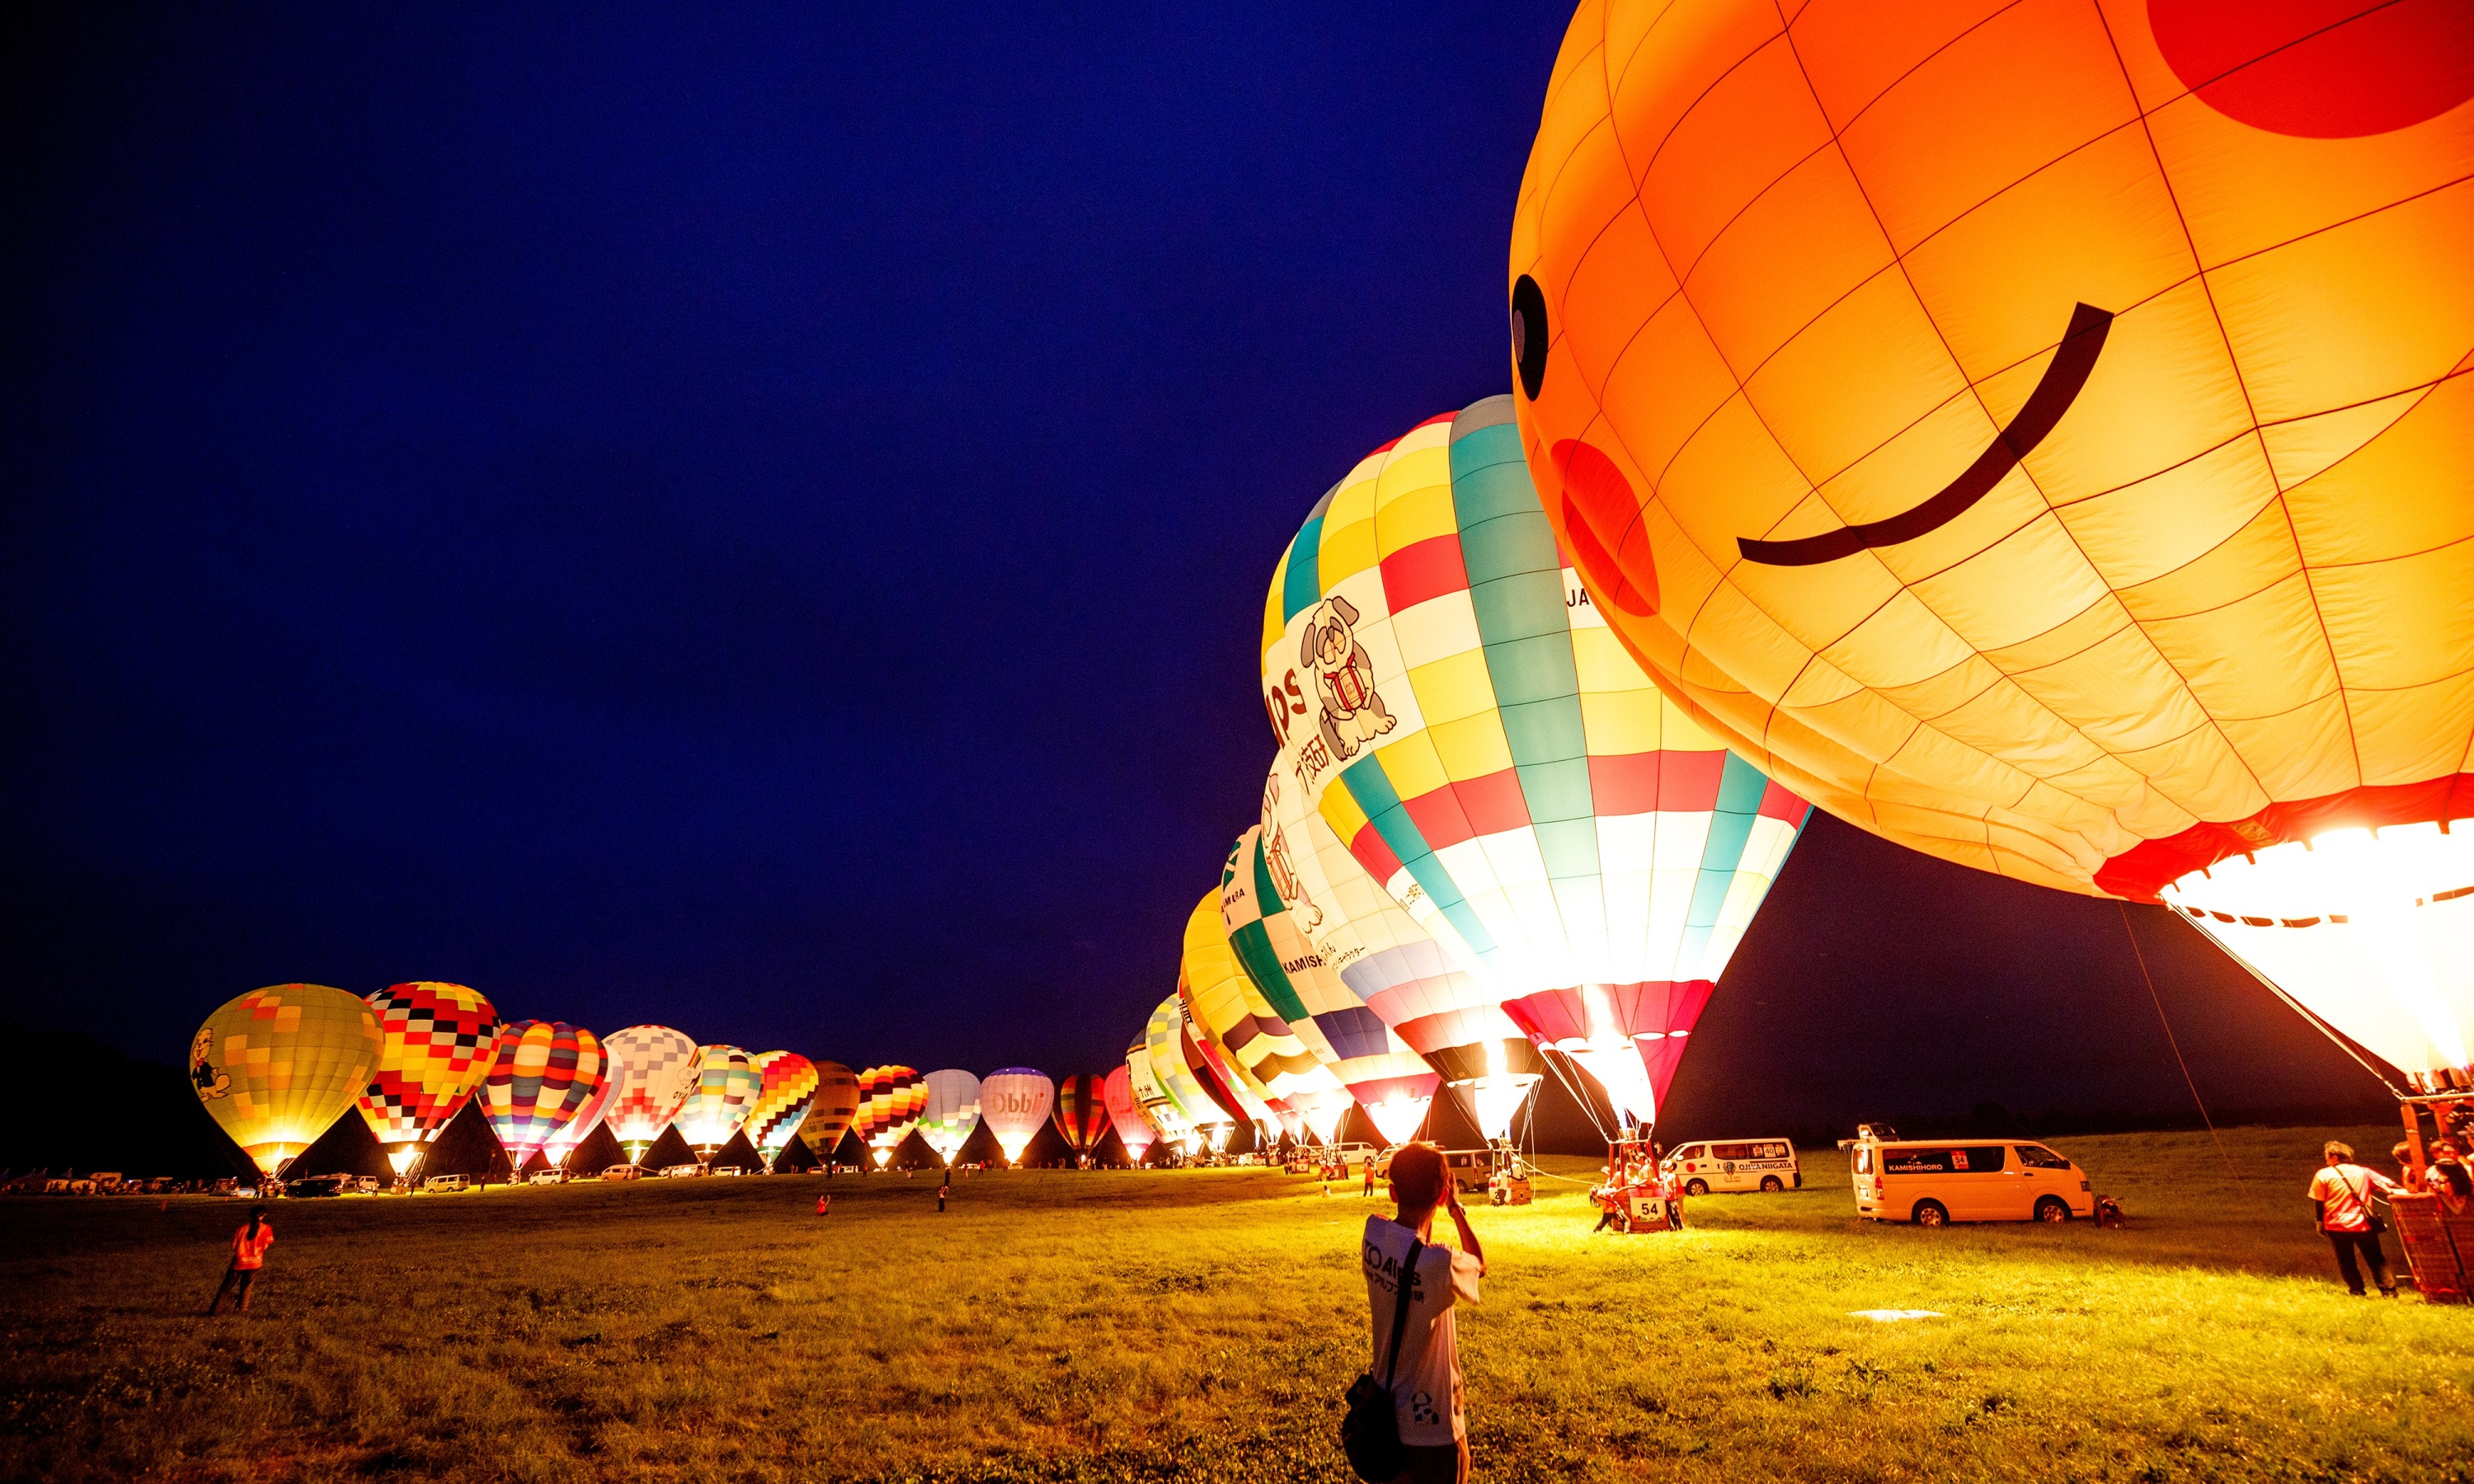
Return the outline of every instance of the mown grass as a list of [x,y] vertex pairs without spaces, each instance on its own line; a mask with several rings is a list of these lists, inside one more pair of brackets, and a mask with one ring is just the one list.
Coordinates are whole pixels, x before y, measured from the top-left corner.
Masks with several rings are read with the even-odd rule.
[[[60,1479],[956,1480],[1346,1479],[1333,1439],[1340,1394],[1366,1352],[1354,1247],[1368,1202],[1269,1171],[972,1176],[940,1218],[930,1180],[836,1179],[834,1215],[813,1215],[818,1178],[668,1183],[289,1204],[254,1313],[204,1321],[236,1208],[209,1200],[20,1200],[3,1206],[16,1241],[0,1269],[0,1473]],[[2474,1310],[2348,1298],[2300,1196],[2324,1130],[2228,1134],[2238,1182],[2204,1135],[2059,1140],[2129,1207],[2130,1230],[1981,1228],[1934,1233],[1856,1224],[1836,1153],[1807,1153],[1804,1192],[1696,1199],[1685,1233],[1595,1237],[1577,1185],[1544,1182],[1536,1207],[1477,1211],[1493,1274],[1462,1328],[1478,1477],[1489,1479],[2468,1479],[2474,1465]],[[1948,1317],[1886,1325],[1850,1316],[1862,1308],[1937,1308]]]

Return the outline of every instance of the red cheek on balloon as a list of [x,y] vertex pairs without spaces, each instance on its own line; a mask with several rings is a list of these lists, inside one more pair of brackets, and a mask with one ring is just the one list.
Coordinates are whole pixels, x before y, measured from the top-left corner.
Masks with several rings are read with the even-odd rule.
[[2150,0],[2148,14],[2153,36],[2176,77],[2213,109],[2261,130],[2296,137],[2349,138],[2389,132],[2438,116],[2474,98],[2474,4],[2464,0]]
[[[1563,524],[1568,555],[1592,587],[1608,594],[1621,611],[1645,618],[1658,612],[1659,591],[1654,562],[1637,524],[1641,508],[1627,480],[1609,456],[1588,443],[1568,439],[1554,445],[1551,459],[1561,477]],[[1633,539],[1623,543],[1626,557],[1620,561],[1609,550],[1598,533],[1605,531],[1627,533]]]

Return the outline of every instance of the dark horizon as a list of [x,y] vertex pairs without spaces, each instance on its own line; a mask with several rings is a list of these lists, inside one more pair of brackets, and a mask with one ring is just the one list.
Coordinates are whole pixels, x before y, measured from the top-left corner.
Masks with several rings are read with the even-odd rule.
[[[1253,807],[1271,754],[1253,655],[1263,586],[1297,520],[1356,458],[1424,418],[1509,387],[1502,252],[1563,9],[1473,6],[1454,14],[1151,12],[1067,34],[1028,17],[715,18],[121,16],[76,11],[12,17],[13,219],[7,327],[8,990],[0,1016],[173,1063],[206,1012],[256,985],[304,979],[365,993],[411,977],[473,984],[510,1017],[674,1024],[699,1039],[909,1065],[1105,1069],[1175,981],[1178,932]],[[1711,1004],[1678,1081],[1669,1119],[1801,1126],[1848,1112],[2189,1108],[2157,1001],[2211,1107],[2355,1104],[2378,1084],[2183,923],[2133,907],[2154,1002],[2117,908],[1929,861],[1825,817],[1811,826]]]

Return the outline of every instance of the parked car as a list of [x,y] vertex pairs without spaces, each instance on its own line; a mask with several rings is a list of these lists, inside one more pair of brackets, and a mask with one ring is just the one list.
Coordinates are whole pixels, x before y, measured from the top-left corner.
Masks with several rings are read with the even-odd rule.
[[631,1163],[620,1163],[606,1167],[601,1173],[599,1178],[604,1181],[613,1182],[634,1181],[641,1178],[643,1173],[640,1167]]
[[348,1174],[330,1174],[307,1177],[289,1183],[286,1188],[286,1195],[293,1198],[317,1198],[337,1196],[357,1188],[358,1177]]
[[693,1178],[702,1176],[707,1173],[703,1166],[693,1163],[680,1163],[666,1167],[659,1171],[660,1178]]
[[720,1165],[711,1168],[710,1173],[717,1177],[740,1177],[748,1173],[744,1166],[733,1165]]
[[527,1178],[526,1184],[533,1185],[554,1185],[564,1183],[568,1178],[565,1171],[558,1169],[547,1169],[535,1172]]
[[[1458,1190],[1464,1193],[1482,1193],[1487,1190],[1492,1168],[1493,1153],[1487,1149],[1444,1151],[1446,1166]],[[1386,1151],[1376,1159],[1377,1181],[1388,1180],[1392,1151]]]
[[1885,1141],[1859,1137],[1849,1146],[1850,1167],[1859,1217],[1939,1227],[1953,1221],[2035,1221],[2055,1223],[2095,1215],[2096,1201],[2087,1173],[2067,1158],[2036,1141],[1976,1139]]
[[1793,1143],[1784,1137],[1739,1140],[1696,1141],[1677,1147],[1661,1162],[1661,1170],[1682,1181],[1686,1195],[1745,1191],[1778,1192],[1802,1186],[1800,1168]]
[[433,1192],[459,1192],[470,1188],[470,1180],[463,1174],[440,1174],[428,1177],[423,1184],[423,1190]]

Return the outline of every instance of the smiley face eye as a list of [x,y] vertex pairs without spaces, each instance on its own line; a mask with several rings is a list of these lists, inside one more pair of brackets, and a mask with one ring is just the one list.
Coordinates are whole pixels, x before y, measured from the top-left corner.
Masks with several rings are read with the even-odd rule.
[[1531,276],[1522,275],[1514,287],[1511,303],[1512,344],[1519,379],[1526,398],[1534,402],[1542,391],[1550,337],[1542,290]]

